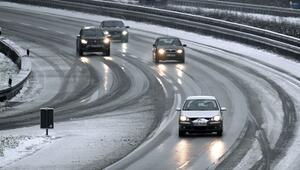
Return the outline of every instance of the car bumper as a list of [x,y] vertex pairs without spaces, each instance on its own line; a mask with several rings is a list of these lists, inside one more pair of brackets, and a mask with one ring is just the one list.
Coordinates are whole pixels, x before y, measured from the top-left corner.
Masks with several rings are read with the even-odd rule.
[[184,54],[166,54],[162,55],[158,54],[157,56],[159,60],[182,60],[184,58]]
[[126,35],[119,34],[121,35],[111,35],[110,38],[112,40],[120,40],[120,41],[124,40],[128,38],[128,34]]
[[94,51],[99,52],[97,51],[101,52],[109,48],[109,46],[99,45],[100,46],[95,46],[85,45],[87,46],[82,46],[81,49],[82,51],[91,52],[96,52]]
[[206,125],[204,126],[196,126],[191,123],[179,123],[179,130],[189,132],[215,132],[223,130],[223,127],[222,122],[211,122]]

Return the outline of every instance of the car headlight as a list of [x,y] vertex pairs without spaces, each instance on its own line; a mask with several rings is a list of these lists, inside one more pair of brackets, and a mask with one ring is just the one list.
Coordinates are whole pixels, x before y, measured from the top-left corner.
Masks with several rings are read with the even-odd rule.
[[214,116],[212,120],[215,121],[220,121],[221,120],[221,116],[217,115],[218,116]]
[[180,121],[189,121],[189,118],[183,115],[180,116]]
[[87,40],[83,39],[81,39],[81,43],[83,44],[87,44],[89,42]]
[[182,49],[178,49],[176,52],[179,54],[182,54],[183,52],[183,50]]
[[163,53],[164,55],[165,51],[164,49],[160,49],[159,48],[158,53],[162,55]]
[[108,38],[104,38],[103,41],[105,44],[109,44],[110,43],[110,39]]
[[128,34],[128,32],[124,30],[123,32],[122,30],[122,35],[124,35],[124,36]]
[[102,32],[106,35],[109,35],[109,32],[107,31]]

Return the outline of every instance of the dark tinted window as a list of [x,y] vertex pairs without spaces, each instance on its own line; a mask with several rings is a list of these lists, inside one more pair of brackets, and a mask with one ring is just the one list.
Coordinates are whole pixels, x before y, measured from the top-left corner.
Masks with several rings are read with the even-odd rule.
[[121,21],[103,21],[102,23],[102,27],[124,27],[124,23]]
[[161,38],[159,39],[158,40],[158,45],[169,45],[178,46],[182,46],[182,45],[179,39],[177,38]]
[[216,101],[212,99],[197,99],[193,100],[187,100],[184,105],[183,108],[183,110],[192,110],[190,111],[197,110],[205,111],[208,110],[219,110],[219,108]]
[[103,33],[101,29],[93,28],[89,29],[83,29],[82,32],[82,36],[90,37],[103,36]]

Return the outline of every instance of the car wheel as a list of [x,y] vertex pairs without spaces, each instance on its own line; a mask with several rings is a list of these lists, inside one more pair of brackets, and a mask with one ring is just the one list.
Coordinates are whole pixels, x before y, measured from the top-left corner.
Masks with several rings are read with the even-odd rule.
[[104,56],[110,56],[110,49],[109,48],[104,51]]
[[77,50],[79,55],[82,56],[83,55],[83,51],[80,49]]
[[218,132],[217,130],[217,136],[222,136],[223,134],[223,130],[219,130]]
[[123,43],[128,43],[128,37],[127,37],[123,39],[122,42]]
[[185,63],[185,57],[183,57],[180,61],[181,63]]
[[186,132],[182,130],[179,130],[179,137],[183,137],[186,136]]
[[159,60],[156,54],[154,57],[155,58],[153,58],[155,63],[159,63]]

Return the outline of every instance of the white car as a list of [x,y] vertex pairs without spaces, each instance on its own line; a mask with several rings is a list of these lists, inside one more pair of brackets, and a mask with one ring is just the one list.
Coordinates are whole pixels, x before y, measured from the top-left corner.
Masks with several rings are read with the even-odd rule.
[[220,107],[220,106],[217,100],[214,96],[189,96],[185,101],[182,108],[177,108],[176,110],[180,112],[179,119],[179,136],[181,137],[186,135],[186,132],[193,133],[191,132],[204,133],[209,133],[216,132],[218,136],[222,136],[223,132],[223,120],[222,111],[226,111],[226,107]]

